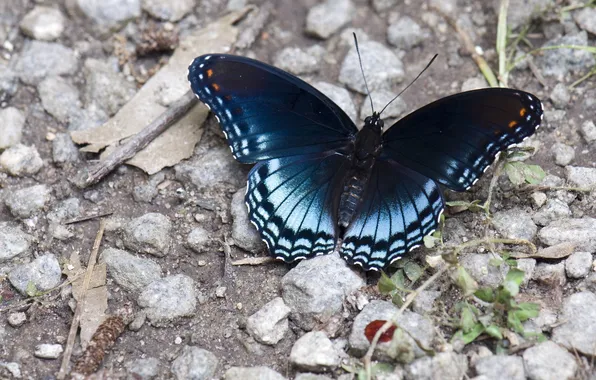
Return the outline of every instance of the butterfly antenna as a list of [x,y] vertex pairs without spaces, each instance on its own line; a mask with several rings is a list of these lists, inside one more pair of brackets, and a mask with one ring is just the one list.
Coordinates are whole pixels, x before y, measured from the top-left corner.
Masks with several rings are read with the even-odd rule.
[[434,61],[437,58],[438,54],[435,54],[434,56],[426,66],[416,77],[416,78],[398,94],[389,102],[387,104],[381,111],[378,115],[382,114],[385,109],[402,94],[423,74],[431,65]]
[[374,115],[374,108],[371,94],[369,90],[367,82],[363,68],[360,51],[359,50],[358,42],[356,34],[353,31],[353,35],[356,49],[358,56],[360,66],[365,85],[369,98],[371,104],[371,108]]

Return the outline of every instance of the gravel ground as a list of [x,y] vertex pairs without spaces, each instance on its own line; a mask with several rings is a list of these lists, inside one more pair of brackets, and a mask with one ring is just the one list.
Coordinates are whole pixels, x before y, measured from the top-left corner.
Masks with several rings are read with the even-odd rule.
[[[73,361],[80,357],[94,329],[106,315],[127,313],[129,325],[108,351],[101,368],[103,378],[168,379],[355,379],[352,369],[370,345],[363,332],[370,321],[390,319],[399,308],[378,291],[379,274],[350,267],[333,254],[295,264],[267,263],[251,266],[231,266],[233,260],[266,256],[266,248],[249,222],[243,200],[247,167],[233,161],[214,117],[195,124],[197,144],[191,157],[151,175],[133,166],[122,166],[93,187],[80,189],[71,181],[98,156],[75,145],[70,134],[103,125],[142,90],[143,84],[168,61],[174,46],[229,11],[245,8],[246,0],[45,0],[4,0],[0,2],[0,313],[0,378],[52,379],[57,375],[80,290],[72,273],[88,262],[99,224],[97,219],[68,224],[73,219],[107,212],[105,236],[99,251],[99,267],[107,269],[107,279],[98,275],[88,295],[96,311],[87,313],[73,351]],[[417,297],[412,308],[399,316],[399,326],[406,332],[407,360],[398,360],[389,343],[379,344],[375,357],[393,366],[381,379],[589,379],[596,375],[592,360],[596,354],[596,194],[568,190],[596,186],[596,89],[593,78],[568,86],[595,67],[595,55],[583,50],[553,49],[523,61],[510,74],[508,85],[537,94],[546,110],[542,129],[524,144],[537,149],[529,161],[546,171],[542,189],[521,192],[503,175],[498,182],[491,206],[492,220],[471,211],[449,214],[443,233],[446,243],[456,244],[486,236],[529,239],[542,249],[537,256],[515,260],[526,273],[518,300],[540,304],[540,315],[524,323],[524,330],[544,333],[545,340],[537,343],[513,333],[505,338],[509,350],[498,350],[494,339],[482,339],[466,345],[451,341],[454,329],[448,315],[463,296],[449,276],[444,276]],[[364,66],[376,107],[380,107],[422,69],[436,52],[440,56],[422,78],[385,112],[390,122],[429,102],[452,93],[488,86],[479,70],[439,11],[456,19],[493,68],[497,66],[495,47],[498,0],[462,0],[407,2],[393,0],[259,1],[252,13],[236,25],[240,32],[235,53],[272,63],[305,79],[335,100],[360,125],[369,105],[352,45],[352,30],[358,34]],[[533,22],[527,40],[533,46],[576,45],[595,46],[596,8],[563,9],[552,0],[510,1],[509,26],[516,31]],[[460,263],[480,285],[498,287],[512,262],[497,264],[487,251],[476,247],[461,255]],[[492,170],[467,193],[445,193],[447,200],[486,199]],[[432,250],[422,249],[409,257],[423,266]],[[169,93],[158,94],[166,104]],[[186,78],[184,69],[174,75]]]

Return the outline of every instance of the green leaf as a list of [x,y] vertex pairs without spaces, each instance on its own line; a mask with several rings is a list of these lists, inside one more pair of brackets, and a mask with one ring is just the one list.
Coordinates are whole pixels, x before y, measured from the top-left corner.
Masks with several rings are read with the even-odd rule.
[[509,281],[513,282],[519,286],[523,283],[525,272],[519,269],[514,268],[509,270],[505,278],[506,283],[507,282]]
[[424,268],[412,261],[410,261],[405,265],[404,270],[403,268],[404,273],[407,277],[412,283],[417,281],[423,274],[424,272]]
[[540,184],[544,178],[545,178],[546,174],[542,168],[538,165],[525,165],[524,175],[525,181],[529,183],[530,184]]
[[523,162],[507,162],[504,167],[504,169],[509,178],[512,183],[516,185],[520,185],[526,182],[530,184],[540,184],[546,175],[546,174],[540,166],[536,165],[527,164]]
[[385,273],[386,272],[381,272],[381,277],[378,282],[378,288],[380,293],[383,294],[387,294],[391,292],[392,291],[396,290],[396,287],[394,283],[391,278],[388,277]]
[[484,287],[477,290],[474,294],[477,297],[482,301],[491,303],[494,302],[495,298],[495,293],[493,289],[488,287]]
[[510,310],[507,314],[507,323],[508,327],[512,329],[513,331],[518,333],[523,334],[524,331],[523,326],[519,318],[515,312],[515,311]]
[[500,340],[503,339],[502,332],[501,334],[501,330],[498,326],[494,325],[489,325],[489,326],[485,328],[485,333],[490,336]]
[[477,212],[484,211],[484,208],[483,208],[480,200],[475,200],[471,202],[465,201],[452,201],[446,202],[446,205],[450,207],[458,208],[460,210],[458,211],[463,211],[468,210],[472,212]]
[[392,303],[397,306],[400,307],[405,303],[404,299],[401,293],[399,292],[394,292],[394,293],[392,296]]
[[397,289],[406,289],[409,287],[406,283],[406,279],[405,274],[403,269],[399,269],[401,270],[396,271],[391,277],[392,282],[394,283]]
[[494,267],[500,267],[504,262],[504,260],[500,258],[494,257],[490,259],[489,260],[489,265],[493,266]]
[[437,242],[440,242],[440,238],[430,235],[426,235],[423,239],[423,243],[426,248],[429,249],[435,248],[437,244]]
[[516,162],[507,162],[504,166],[504,170],[508,177],[511,182],[515,185],[520,185],[524,183],[525,179],[521,169],[518,164],[524,165],[522,164],[524,163]]
[[371,373],[372,371],[373,378],[375,378],[380,374],[388,374],[393,372],[395,368],[391,364],[387,363],[375,362],[377,363],[372,364],[371,369]]
[[539,314],[540,308],[538,304],[532,303],[520,303],[516,305],[516,310],[514,312],[519,320],[523,322],[531,318],[536,318]]
[[484,332],[484,327],[481,323],[476,323],[470,330],[470,331],[466,333],[462,333],[461,337],[462,341],[466,344],[468,344],[472,342],[479,336]]
[[25,293],[30,297],[33,297],[39,294],[39,292],[35,285],[32,281],[29,281],[27,284]]
[[477,321],[476,317],[472,310],[468,307],[464,307],[461,312],[460,324],[462,329],[464,333],[467,333],[471,331],[475,325],[476,325]]
[[458,266],[455,275],[455,280],[456,284],[463,292],[465,296],[472,294],[479,288],[477,283],[462,266]]

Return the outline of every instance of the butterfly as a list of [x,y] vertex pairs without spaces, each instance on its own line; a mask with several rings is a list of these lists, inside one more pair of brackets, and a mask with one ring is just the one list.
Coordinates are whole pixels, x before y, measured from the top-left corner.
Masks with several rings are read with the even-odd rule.
[[440,185],[456,191],[465,191],[473,185],[502,151],[533,134],[539,126],[543,112],[540,100],[532,94],[514,89],[490,88],[460,93],[437,100],[406,116],[385,130],[380,114],[375,112],[366,118],[360,131],[346,113],[324,94],[302,80],[282,70],[259,61],[239,56],[220,54],[208,54],[196,58],[189,67],[188,78],[193,92],[216,115],[234,158],[243,164],[256,163],[249,173],[245,199],[250,219],[260,233],[272,256],[290,262],[336,251],[350,263],[362,266],[366,270],[379,270],[420,245],[425,236],[435,231],[445,206]]

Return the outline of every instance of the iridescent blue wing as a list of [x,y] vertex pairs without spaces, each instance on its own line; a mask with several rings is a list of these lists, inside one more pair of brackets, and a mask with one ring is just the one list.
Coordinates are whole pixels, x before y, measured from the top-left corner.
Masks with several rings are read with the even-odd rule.
[[352,141],[358,130],[346,114],[330,99],[304,81],[279,69],[261,62],[240,56],[212,54],[197,57],[190,66],[188,76],[192,89],[202,102],[208,105],[218,118],[233,154],[240,162],[250,163],[262,160],[302,154],[317,153],[340,148]]
[[360,265],[365,269],[382,269],[405,253],[420,245],[424,237],[432,232],[437,228],[444,205],[439,186],[432,180],[392,160],[377,160],[372,169],[371,175],[356,216],[344,234],[340,254],[349,262]]
[[498,153],[521,141],[535,132],[541,121],[543,112],[540,100],[533,95],[522,91],[500,88],[492,88],[461,93],[438,100],[412,113],[400,120],[384,133],[382,157],[390,158],[456,191],[463,191],[472,186],[495,159]]
[[329,253],[334,249],[337,232],[337,220],[336,216],[342,183],[350,166],[350,160],[344,155],[334,152],[286,157],[261,162],[254,166],[249,175],[247,191],[245,199],[249,212],[249,217],[268,246],[271,255],[288,262],[321,254]]

